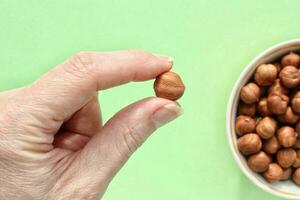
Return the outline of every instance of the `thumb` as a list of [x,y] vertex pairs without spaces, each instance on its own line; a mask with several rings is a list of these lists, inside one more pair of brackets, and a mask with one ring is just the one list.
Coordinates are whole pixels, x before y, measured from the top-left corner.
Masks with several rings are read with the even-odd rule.
[[103,183],[108,184],[111,179],[115,174],[123,165],[137,148],[147,139],[150,134],[158,128],[176,118],[181,114],[181,107],[175,102],[160,98],[148,98],[133,104],[122,110],[106,123],[102,130],[94,136],[80,153],[76,161],[79,166],[85,166],[83,170],[85,170],[80,172],[80,176],[94,177],[93,182],[99,182],[98,188],[103,187]]

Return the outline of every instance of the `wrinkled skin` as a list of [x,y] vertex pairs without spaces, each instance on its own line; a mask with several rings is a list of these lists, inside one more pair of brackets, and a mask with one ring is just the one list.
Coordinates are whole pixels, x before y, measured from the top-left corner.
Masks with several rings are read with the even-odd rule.
[[181,112],[181,108],[174,102],[159,98],[148,98],[132,104],[119,112],[103,126],[98,100],[98,91],[133,81],[142,81],[153,79],[161,73],[170,70],[173,61],[168,57],[155,55],[139,51],[124,51],[119,52],[98,53],[94,52],[85,52],[77,54],[58,66],[35,82],[27,86],[0,94],[0,199],[29,200],[48,200],[77,199],[94,200],[102,197],[110,181],[131,155],[147,138],[154,130],[177,117]]

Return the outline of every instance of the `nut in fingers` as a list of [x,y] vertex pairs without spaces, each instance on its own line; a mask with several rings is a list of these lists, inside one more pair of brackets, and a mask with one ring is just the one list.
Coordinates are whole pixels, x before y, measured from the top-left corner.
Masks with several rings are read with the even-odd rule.
[[157,77],[154,83],[154,89],[157,97],[165,98],[171,100],[175,101],[182,97],[183,93],[184,95],[185,87],[182,80],[179,75],[173,72],[169,71],[162,74]]

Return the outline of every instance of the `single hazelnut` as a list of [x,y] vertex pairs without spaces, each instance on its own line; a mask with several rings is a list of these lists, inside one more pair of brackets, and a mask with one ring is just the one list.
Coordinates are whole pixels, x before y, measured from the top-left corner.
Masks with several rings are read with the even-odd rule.
[[292,168],[285,168],[287,169],[283,169],[283,174],[281,178],[282,181],[287,180],[291,177],[292,173]]
[[300,139],[298,136],[295,143],[293,146],[294,149],[300,149]]
[[279,114],[277,115],[284,114],[286,112],[288,105],[289,99],[286,95],[282,94],[275,94],[268,96],[267,100],[267,104],[269,111],[275,114]]
[[167,99],[176,101],[177,100],[184,94],[185,88],[185,87],[182,80],[179,75],[173,72],[169,71],[164,73],[163,73],[156,78],[154,85],[154,89],[157,97],[165,98]]
[[295,170],[293,175],[292,178],[295,183],[300,186],[300,168],[299,168]]
[[290,52],[290,53],[284,56],[283,57],[281,61],[282,66],[290,66],[290,65],[292,66],[299,67],[300,61],[300,56],[297,54],[293,52]]
[[292,166],[295,162],[297,157],[297,154],[295,150],[291,148],[286,148],[288,149],[282,149],[278,151],[276,156],[278,164],[283,168],[287,168]]
[[273,163],[269,164],[267,171],[264,172],[263,175],[267,180],[271,182],[275,182],[280,180],[283,174],[283,169],[276,163]]
[[268,92],[269,95],[276,94],[282,94],[287,95],[288,93],[288,89],[283,86],[280,81],[280,79],[276,79],[273,84],[269,87]]
[[273,118],[269,117],[265,117],[261,120],[260,120],[256,127],[256,131],[259,136],[263,139],[268,139],[272,137],[275,133],[277,128],[277,124],[275,120]]
[[277,117],[278,121],[291,125],[295,124],[299,121],[300,117],[298,114],[294,113],[291,107],[288,107],[285,113],[281,115],[278,115]]
[[296,132],[298,137],[300,137],[300,120],[297,124],[296,122],[295,130]]
[[291,99],[291,104],[294,111],[298,113],[300,113],[300,91],[298,91],[294,96],[292,100]]
[[255,121],[253,118],[243,115],[241,115],[236,118],[236,129],[237,135],[241,136],[247,133],[251,133],[255,131],[256,122]]
[[280,62],[276,62],[272,64],[276,67],[278,74],[282,68],[282,66]]
[[297,135],[295,131],[292,127],[286,126],[285,126],[281,128],[277,131],[277,139],[278,137],[279,144],[286,148],[291,147],[296,143]]
[[256,104],[246,104],[241,102],[239,106],[239,114],[242,115],[246,115],[252,117],[256,114]]
[[261,86],[268,86],[272,84],[275,80],[277,76],[277,69],[274,65],[270,64],[263,64],[257,67],[254,77],[254,78],[257,84]]
[[289,88],[293,88],[298,86],[300,81],[300,78],[299,73],[297,68],[293,66],[286,66],[280,71],[279,76],[280,79],[282,84],[286,87]]
[[300,166],[300,150],[297,150],[296,152],[297,156],[295,162],[293,164],[294,169],[295,168],[299,168]]
[[274,154],[277,153],[277,152],[280,147],[280,145],[276,137],[274,136],[270,138],[271,139],[265,140],[263,142],[263,149],[266,153],[270,154]]
[[248,104],[252,104],[259,101],[260,96],[260,92],[261,92],[259,87],[254,83],[247,83],[241,90],[240,97],[244,103]]
[[267,98],[265,97],[263,98],[259,101],[257,108],[258,112],[258,113],[262,115],[263,116],[268,116],[272,115],[271,111],[268,109],[267,100]]
[[243,155],[250,155],[259,152],[262,146],[262,142],[258,135],[254,133],[250,133],[243,136],[238,139],[237,144],[238,148]]
[[265,152],[261,151],[259,153],[251,155],[248,159],[248,164],[251,169],[256,172],[260,173],[265,171],[269,168],[268,167],[272,160],[271,159]]

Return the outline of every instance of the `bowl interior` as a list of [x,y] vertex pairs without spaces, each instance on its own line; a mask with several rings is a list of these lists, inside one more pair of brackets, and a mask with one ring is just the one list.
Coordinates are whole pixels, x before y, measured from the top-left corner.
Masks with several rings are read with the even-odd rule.
[[297,39],[279,44],[267,50],[261,54],[251,62],[243,72],[240,77],[236,83],[231,95],[231,98],[229,102],[227,116],[227,131],[231,148],[235,159],[246,176],[263,189],[275,195],[287,198],[294,199],[300,199],[300,187],[296,185],[290,180],[286,181],[282,181],[275,183],[270,183],[265,180],[262,176],[254,172],[248,167],[247,162],[243,155],[239,151],[237,148],[237,137],[235,131],[235,121],[239,99],[240,90],[248,81],[253,75],[257,66],[264,63],[268,63],[273,62],[279,58],[283,55],[291,51],[300,52],[300,40]]

